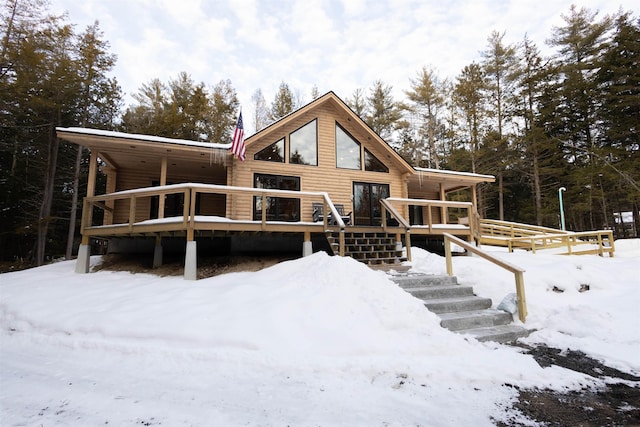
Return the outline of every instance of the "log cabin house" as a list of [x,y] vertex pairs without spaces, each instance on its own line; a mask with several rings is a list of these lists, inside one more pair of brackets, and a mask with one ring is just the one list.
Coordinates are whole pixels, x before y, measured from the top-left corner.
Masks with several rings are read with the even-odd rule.
[[[246,161],[241,161],[230,154],[230,144],[217,144],[80,128],[57,128],[58,138],[89,148],[91,156],[86,197],[84,201],[81,227],[82,241],[79,249],[76,272],[89,272],[90,243],[96,239],[109,240],[109,251],[129,251],[145,246],[154,253],[154,267],[162,264],[163,248],[177,241],[185,253],[185,279],[197,278],[197,252],[205,247],[220,246],[229,251],[261,248],[271,252],[286,244],[297,244],[303,256],[322,249],[337,255],[350,256],[372,265],[395,265],[404,257],[410,258],[411,241],[438,239],[445,231],[472,242],[477,239],[479,230],[476,206],[476,184],[495,181],[493,176],[412,167],[337,96],[329,92],[246,139]],[[96,179],[98,168],[106,175],[106,192],[96,195]],[[469,201],[449,201],[447,195],[466,188]]]

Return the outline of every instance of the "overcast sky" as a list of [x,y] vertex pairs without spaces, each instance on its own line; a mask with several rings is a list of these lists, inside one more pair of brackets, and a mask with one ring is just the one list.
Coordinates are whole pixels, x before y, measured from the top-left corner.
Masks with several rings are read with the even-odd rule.
[[[282,80],[308,103],[311,99],[311,89],[315,84],[321,94],[331,90],[346,101],[357,88],[368,89],[377,78],[393,86],[396,99],[401,99],[422,66],[430,67],[441,77],[455,77],[465,65],[481,59],[480,52],[486,48],[487,38],[493,30],[505,31],[505,43],[518,43],[527,34],[544,53],[551,52],[544,42],[550,37],[552,27],[563,25],[562,14],[567,14],[572,0],[310,0],[288,1],[264,0],[50,0],[53,13],[69,12],[69,22],[77,25],[76,30],[80,32],[97,20],[118,61],[114,72],[126,96],[127,105],[132,102],[130,95],[154,78],[166,82],[182,71],[187,71],[195,82],[212,86],[223,79],[230,79],[245,110],[245,123],[250,124],[251,95],[260,87],[269,106]],[[621,8],[638,16],[637,0],[585,0],[574,4],[600,12],[599,16],[615,13]]]

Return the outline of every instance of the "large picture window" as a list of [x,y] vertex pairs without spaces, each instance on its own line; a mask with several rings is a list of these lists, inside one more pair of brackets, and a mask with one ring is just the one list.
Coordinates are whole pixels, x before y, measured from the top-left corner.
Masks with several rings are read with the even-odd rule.
[[[263,201],[261,196],[255,196],[254,201],[254,207],[253,220],[261,220],[263,208],[266,210],[266,217],[268,221],[299,221],[300,217],[300,199],[287,197],[266,197],[266,206],[263,206]],[[254,188],[274,189],[300,191],[300,178],[295,176],[286,176],[262,174],[254,174]]]
[[317,133],[317,120],[313,120],[290,134],[289,139],[289,162],[293,164],[313,165],[317,166],[318,162]]
[[361,169],[361,155],[360,144],[354,139],[340,126],[336,124],[336,167],[341,168],[359,170]]
[[336,122],[335,128],[336,136],[335,140],[336,148],[336,167],[346,169],[361,170],[364,163],[364,171],[389,173],[388,167],[367,149],[361,150],[361,144]]

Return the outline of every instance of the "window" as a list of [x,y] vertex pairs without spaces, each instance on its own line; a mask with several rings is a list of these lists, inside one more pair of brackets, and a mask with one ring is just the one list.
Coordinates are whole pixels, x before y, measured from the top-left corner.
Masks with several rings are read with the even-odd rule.
[[317,120],[314,120],[290,134],[289,141],[290,147],[290,153],[289,162],[293,164],[318,165],[317,135]]
[[[165,198],[165,204],[163,216],[165,218],[180,216],[182,216],[184,212],[184,193],[171,193],[164,196]],[[159,218],[159,196],[152,196],[150,199],[150,210],[149,219],[155,219]],[[202,193],[197,193],[196,200],[195,213],[200,214],[201,199]],[[152,186],[159,186],[161,181],[154,180],[152,182]],[[167,185],[171,185],[176,183],[171,182],[167,182]]]
[[285,148],[285,140],[283,137],[282,139],[274,143],[263,149],[254,155],[254,159],[257,160],[276,162],[285,162],[285,156],[284,152]]
[[383,172],[388,173],[389,171],[388,167],[387,167],[370,152],[365,148],[365,171]]
[[339,168],[361,170],[361,161],[360,144],[355,140],[344,130],[336,123],[336,166]]
[[[261,220],[263,208],[266,210],[266,218],[270,221],[299,221],[300,217],[300,198],[278,197],[266,197],[266,206],[263,206],[262,197],[256,196],[254,199],[254,207],[253,220]],[[262,174],[254,174],[254,188],[259,188],[300,191],[300,178],[295,176],[285,176]]]

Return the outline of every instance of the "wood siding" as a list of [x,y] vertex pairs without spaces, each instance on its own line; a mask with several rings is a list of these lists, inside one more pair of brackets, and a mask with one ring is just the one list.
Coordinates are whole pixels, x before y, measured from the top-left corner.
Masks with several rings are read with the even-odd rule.
[[[215,165],[211,167],[199,168],[189,174],[183,170],[173,172],[171,166],[168,167],[167,176],[167,183],[174,184],[192,182],[208,184],[226,184],[227,173],[223,167]],[[155,170],[141,168],[137,169],[121,169],[117,171],[116,186],[115,191],[119,191],[149,187],[160,181],[160,169]],[[224,195],[202,195],[200,202],[200,214],[205,215],[225,216],[226,206],[226,200]],[[116,201],[113,214],[113,224],[128,222],[129,214],[129,203],[125,201]],[[136,201],[136,221],[142,221],[150,218],[151,203],[150,198],[146,197]]]
[[[371,131],[353,123],[352,119],[341,110],[334,107],[329,103],[325,103],[287,123],[275,132],[271,132],[264,137],[253,140],[247,147],[247,155],[244,163],[234,159],[228,186],[254,187],[254,174],[268,174],[300,177],[300,191],[327,192],[334,203],[343,204],[347,213],[353,211],[353,182],[388,184],[391,197],[407,197],[405,179],[391,161],[386,147],[381,147],[376,143],[372,142]],[[335,144],[336,122],[361,144],[361,156],[365,147],[377,158],[389,168],[389,173],[336,168],[336,148]],[[317,119],[318,153],[318,166],[292,164],[288,163],[289,155],[289,134],[315,119]],[[232,202],[227,204],[227,214],[234,219],[250,220],[253,212],[253,201],[251,197],[234,196]],[[254,154],[285,137],[285,163],[254,160]],[[312,211],[311,202],[302,206],[302,221],[311,221]]]

